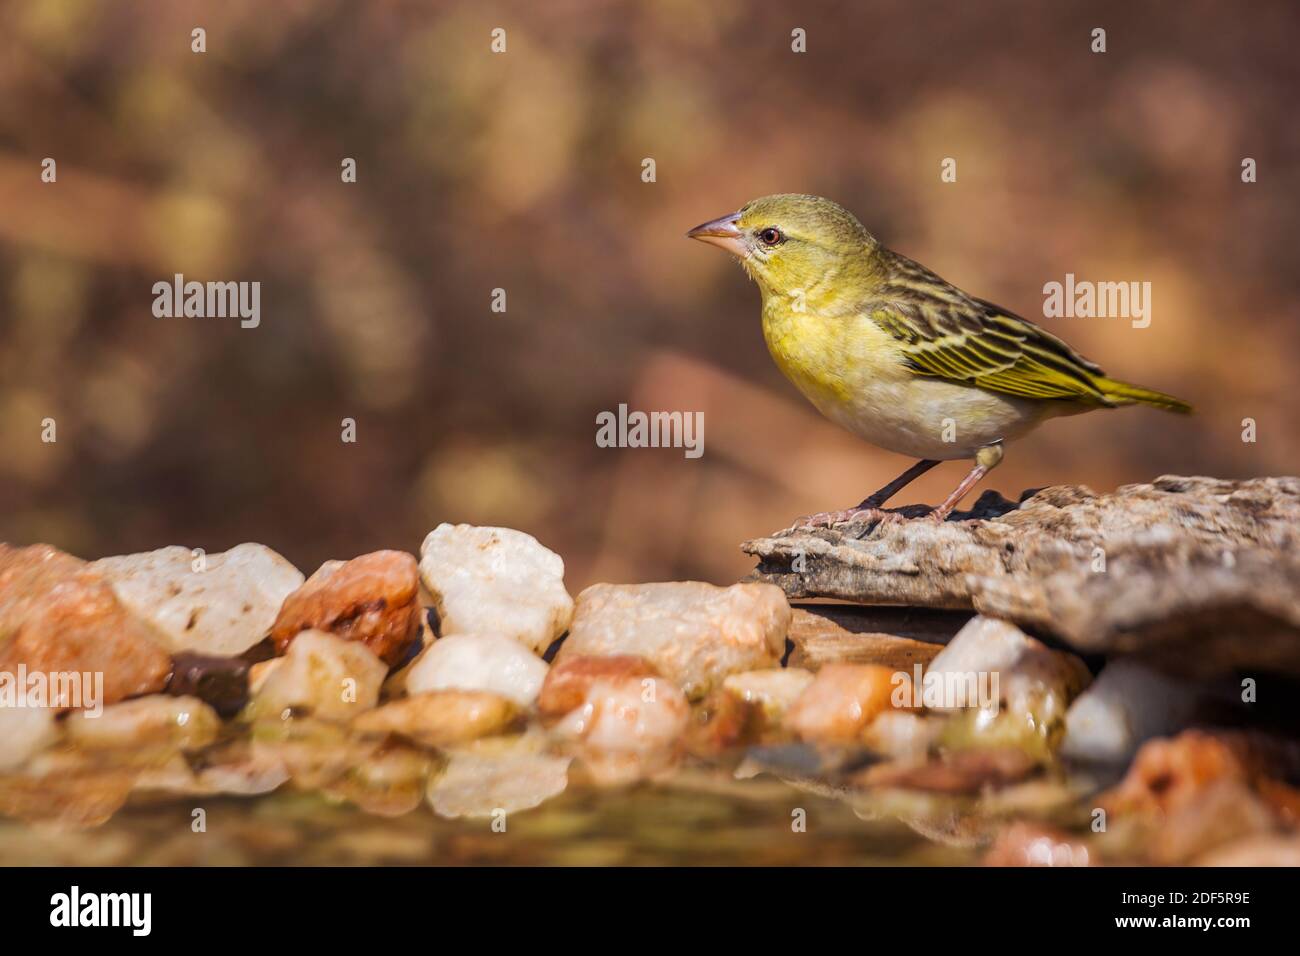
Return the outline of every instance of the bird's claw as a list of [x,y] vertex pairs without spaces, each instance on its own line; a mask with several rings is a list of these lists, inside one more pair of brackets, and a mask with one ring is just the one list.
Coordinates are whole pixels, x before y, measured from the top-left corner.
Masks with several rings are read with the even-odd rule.
[[803,517],[795,521],[793,525],[781,533],[788,533],[819,528],[830,528],[840,525],[865,523],[869,527],[873,527],[905,521],[906,517],[898,513],[877,508],[858,508],[821,512]]

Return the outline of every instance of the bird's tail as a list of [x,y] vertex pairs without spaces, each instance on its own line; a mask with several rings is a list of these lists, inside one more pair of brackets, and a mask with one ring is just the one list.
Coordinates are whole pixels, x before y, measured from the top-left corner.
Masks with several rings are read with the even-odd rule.
[[1182,414],[1189,414],[1194,410],[1190,404],[1173,396],[1140,386],[1099,376],[1093,381],[1108,401],[1117,405],[1123,405],[1139,403]]

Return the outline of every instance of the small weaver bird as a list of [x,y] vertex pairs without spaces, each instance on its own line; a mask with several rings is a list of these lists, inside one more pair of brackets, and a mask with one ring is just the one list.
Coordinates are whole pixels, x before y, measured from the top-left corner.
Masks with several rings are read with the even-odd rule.
[[899,520],[897,513],[880,511],[888,498],[944,460],[973,459],[974,467],[930,517],[942,522],[966,494],[1003,459],[1005,444],[1027,433],[1048,418],[1137,403],[1186,414],[1192,407],[1175,397],[1111,378],[1056,336],[1008,310],[965,293],[921,265],[881,245],[850,212],[830,200],[810,195],[782,194],[755,199],[736,212],[695,227],[686,234],[732,253],[761,290],[763,334],[770,353],[782,372],[824,416],[874,445],[921,460],[853,508],[809,515],[795,527],[825,526],[862,519]]

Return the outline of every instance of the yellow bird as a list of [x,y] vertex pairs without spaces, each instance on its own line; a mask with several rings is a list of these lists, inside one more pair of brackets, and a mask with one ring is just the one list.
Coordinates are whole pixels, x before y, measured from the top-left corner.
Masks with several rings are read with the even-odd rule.
[[1187,414],[1192,407],[1175,397],[1111,378],[1059,338],[1014,313],[963,292],[923,266],[881,245],[848,210],[829,200],[811,195],[783,194],[754,199],[738,211],[690,229],[686,235],[732,252],[761,291],[763,333],[770,353],[784,374],[824,416],[876,446],[921,460],[854,508],[815,514],[800,520],[798,526],[824,526],[860,519],[897,519],[897,514],[879,510],[892,495],[943,460],[973,459],[974,467],[931,516],[942,522],[974,485],[1002,461],[1005,445],[1051,417],[1138,403]]

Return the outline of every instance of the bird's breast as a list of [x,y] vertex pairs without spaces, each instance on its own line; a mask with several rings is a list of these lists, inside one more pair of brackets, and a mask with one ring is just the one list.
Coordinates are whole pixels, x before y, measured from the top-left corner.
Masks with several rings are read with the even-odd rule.
[[997,440],[1014,438],[1035,425],[1040,416],[1033,404],[958,383],[918,375],[907,367],[899,344],[867,316],[833,316],[797,311],[767,302],[763,313],[763,330],[768,349],[781,371],[823,415],[872,444],[898,453],[941,460],[971,457],[980,446]]
[[885,332],[867,317],[854,315],[829,315],[800,308],[797,297],[788,302],[774,296],[764,303],[763,332],[770,354],[785,376],[815,405],[824,411],[823,403],[848,403],[870,381],[900,378],[910,374],[901,365],[901,352]]

